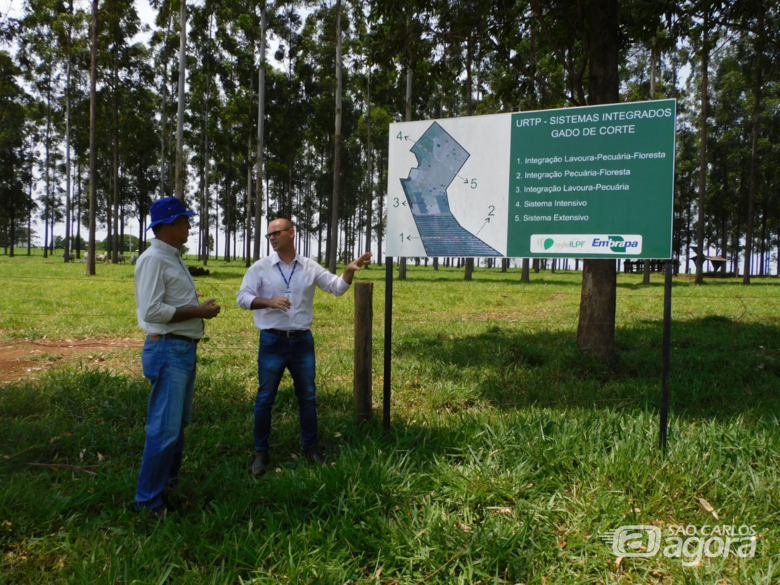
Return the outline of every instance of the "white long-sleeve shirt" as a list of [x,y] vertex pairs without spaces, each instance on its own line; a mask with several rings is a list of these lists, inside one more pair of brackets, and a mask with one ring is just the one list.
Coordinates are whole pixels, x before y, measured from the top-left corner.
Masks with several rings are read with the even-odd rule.
[[137,314],[138,322],[141,329],[152,335],[172,333],[198,339],[202,337],[204,332],[203,319],[196,318],[170,323],[177,308],[199,306],[195,284],[177,249],[157,239],[152,239],[150,248],[140,255],[134,271]]
[[250,310],[252,301],[256,298],[270,299],[282,296],[288,288],[285,279],[289,282],[291,308],[286,311],[270,308],[253,310],[254,321],[258,329],[303,330],[310,329],[313,321],[313,305],[315,286],[326,292],[340,297],[351,287],[343,278],[329,272],[315,261],[297,254],[290,265],[281,261],[277,253],[272,254],[256,262],[247,270],[237,295],[237,303],[240,308]]

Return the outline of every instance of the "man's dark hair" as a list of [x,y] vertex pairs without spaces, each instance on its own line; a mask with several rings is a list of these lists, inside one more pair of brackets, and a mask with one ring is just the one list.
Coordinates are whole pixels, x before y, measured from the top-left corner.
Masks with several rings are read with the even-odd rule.
[[155,237],[158,237],[160,233],[161,233],[165,226],[170,225],[171,224],[159,223],[158,223],[151,228]]

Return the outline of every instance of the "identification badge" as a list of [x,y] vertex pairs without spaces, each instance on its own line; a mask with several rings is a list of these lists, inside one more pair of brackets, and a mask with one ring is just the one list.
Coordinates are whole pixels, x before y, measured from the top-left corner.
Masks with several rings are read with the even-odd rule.
[[284,291],[284,295],[291,303],[292,299],[292,293],[289,289]]

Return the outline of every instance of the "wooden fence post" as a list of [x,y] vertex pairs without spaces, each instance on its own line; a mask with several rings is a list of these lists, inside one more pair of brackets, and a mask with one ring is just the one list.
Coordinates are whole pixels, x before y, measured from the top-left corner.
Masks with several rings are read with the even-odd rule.
[[372,417],[372,348],[373,302],[373,282],[359,282],[354,285],[355,295],[355,327],[354,350],[354,395],[357,415],[361,418],[369,421]]

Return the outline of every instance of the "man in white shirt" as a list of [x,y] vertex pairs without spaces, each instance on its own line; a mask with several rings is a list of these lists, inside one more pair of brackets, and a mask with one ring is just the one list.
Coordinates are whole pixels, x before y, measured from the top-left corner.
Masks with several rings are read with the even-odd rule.
[[333,275],[313,260],[297,255],[295,248],[295,230],[289,219],[276,219],[269,224],[267,236],[275,252],[254,263],[245,275],[236,299],[240,308],[253,311],[255,324],[260,331],[258,358],[259,387],[256,398],[254,416],[254,440],[256,455],[251,469],[254,474],[264,474],[269,464],[269,441],[272,411],[279,384],[285,369],[290,370],[299,407],[299,415],[304,453],[308,459],[323,463],[325,459],[318,449],[314,341],[310,330],[313,320],[313,303],[315,287],[339,297],[349,289],[355,272],[370,262],[370,251],[348,265],[340,277]]
[[167,197],[154,202],[150,208],[151,222],[149,227],[155,235],[150,247],[138,258],[135,270],[135,287],[138,323],[147,334],[142,354],[143,373],[153,383],[148,408],[145,445],[135,500],[135,511],[147,509],[162,517],[168,510],[162,496],[163,488],[178,484],[184,441],[184,431],[191,415],[196,369],[196,348],[204,332],[203,319],[211,319],[221,311],[214,298],[199,303],[195,284],[178,251],[187,240],[190,227],[189,217],[197,214],[187,210],[176,197]]

